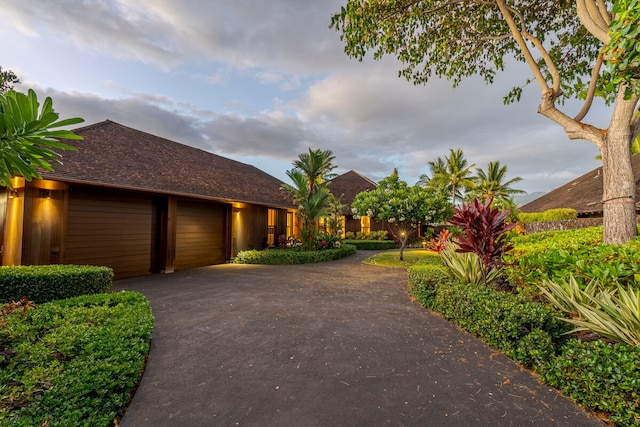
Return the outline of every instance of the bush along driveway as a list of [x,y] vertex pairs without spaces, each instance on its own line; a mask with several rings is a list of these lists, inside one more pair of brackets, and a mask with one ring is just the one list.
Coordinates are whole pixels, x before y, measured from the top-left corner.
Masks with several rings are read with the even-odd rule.
[[137,391],[120,426],[204,425],[237,425],[254,426],[277,425],[317,426],[425,425],[452,426],[477,425],[545,425],[595,426],[603,424],[551,388],[543,385],[513,361],[410,300],[407,291],[407,271],[360,263],[368,254],[361,252],[352,257],[323,264],[284,266],[238,265],[231,264],[117,281],[114,288],[138,290],[148,297],[156,320],[147,367]]

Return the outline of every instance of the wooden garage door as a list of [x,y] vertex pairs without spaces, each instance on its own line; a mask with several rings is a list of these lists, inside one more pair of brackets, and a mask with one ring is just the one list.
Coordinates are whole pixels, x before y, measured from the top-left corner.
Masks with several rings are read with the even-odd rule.
[[132,193],[118,193],[99,190],[86,189],[70,191],[69,198],[65,247],[65,264],[78,264],[101,265],[111,267],[114,271],[116,278],[148,274],[150,271],[154,224],[151,196]]
[[220,204],[179,200],[177,204],[176,239],[176,256],[175,261],[176,269],[184,269],[226,262],[225,239],[225,218],[226,206]]

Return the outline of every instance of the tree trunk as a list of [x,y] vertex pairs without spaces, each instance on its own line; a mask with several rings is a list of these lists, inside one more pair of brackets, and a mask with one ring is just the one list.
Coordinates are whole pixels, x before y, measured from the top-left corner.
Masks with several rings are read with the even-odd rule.
[[637,226],[635,200],[635,180],[632,168],[630,151],[631,135],[628,124],[624,126],[615,126],[613,122],[607,133],[601,150],[603,165],[603,242],[611,244],[625,244],[637,236]]

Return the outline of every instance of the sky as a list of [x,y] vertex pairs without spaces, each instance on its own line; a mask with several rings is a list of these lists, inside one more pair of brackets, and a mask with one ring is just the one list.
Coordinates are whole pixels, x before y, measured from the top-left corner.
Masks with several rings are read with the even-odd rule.
[[[310,149],[332,150],[339,173],[354,170],[378,182],[397,168],[401,178],[413,185],[428,169],[427,162],[446,156],[450,149],[462,149],[468,162],[486,170],[488,162],[497,160],[508,167],[508,178],[522,177],[516,187],[529,193],[549,191],[599,166],[597,149],[591,142],[568,139],[560,126],[536,113],[541,93],[536,85],[527,85],[520,103],[504,106],[502,98],[512,87],[521,85],[532,76],[526,65],[510,63],[489,87],[478,76],[466,80],[455,89],[448,80],[434,79],[419,87],[397,76],[400,65],[392,55],[375,62],[369,54],[362,62],[347,57],[339,33],[329,27],[331,17],[347,0],[46,0],[3,0],[0,10],[1,68],[14,71],[22,81],[17,90],[34,89],[40,97],[50,96],[61,118],[82,117],[87,125],[107,119],[178,142],[253,165],[286,182],[286,172],[299,154]],[[612,111],[597,103],[586,120],[604,128]],[[566,104],[569,116],[579,111],[579,104]]]

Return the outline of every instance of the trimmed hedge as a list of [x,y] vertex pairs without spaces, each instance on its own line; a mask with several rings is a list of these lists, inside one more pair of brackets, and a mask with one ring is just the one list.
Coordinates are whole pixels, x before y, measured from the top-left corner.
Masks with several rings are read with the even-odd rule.
[[440,313],[445,318],[453,322],[513,359],[527,366],[536,366],[555,354],[557,347],[567,339],[562,334],[572,329],[569,325],[557,319],[558,312],[547,306],[534,302],[525,296],[497,291],[489,287],[463,283],[453,280],[444,266],[428,265],[415,265],[408,270],[408,289],[410,294],[424,306]]
[[[451,281],[451,277],[445,266],[434,263],[432,264],[417,264],[407,269],[409,292],[422,306],[429,308],[433,308],[433,306],[438,286],[442,285],[447,286]],[[439,260],[439,257],[432,257],[435,258]]]
[[123,413],[142,375],[152,333],[153,319],[148,302],[143,295],[133,292],[119,292],[83,296],[46,303],[25,311],[19,310],[4,317],[6,324],[0,328],[0,348],[6,350],[0,360],[0,426],[111,426]]
[[522,213],[522,212],[518,214],[518,220],[523,223],[569,220],[577,218],[577,210],[570,208],[558,208],[556,209],[550,209],[543,212],[531,213]]
[[398,247],[393,240],[344,240],[342,243],[355,246],[359,250],[380,250],[397,249]]
[[342,244],[340,248],[317,250],[319,251],[303,251],[292,249],[276,249],[240,251],[234,260],[234,263],[241,264],[255,264],[278,265],[298,264],[317,263],[340,259],[352,255],[356,253],[356,247],[348,244]]
[[596,411],[603,411],[609,414],[611,419],[619,426],[640,426],[640,346],[631,346],[624,344],[609,344],[602,341],[583,342],[578,340],[570,340],[563,348],[560,354],[539,369],[540,376],[546,383],[559,389],[575,401]]
[[0,267],[0,303],[16,301],[23,296],[36,303],[40,304],[60,299],[64,299],[86,294],[93,294],[105,292],[112,286],[113,272],[109,267],[66,265],[42,265],[40,266],[10,266]]

